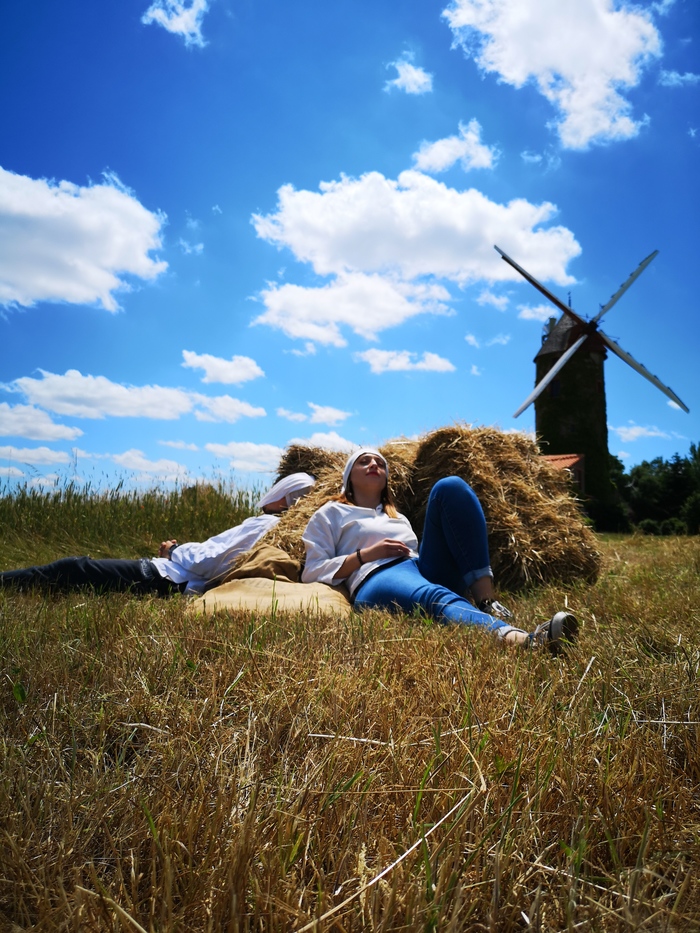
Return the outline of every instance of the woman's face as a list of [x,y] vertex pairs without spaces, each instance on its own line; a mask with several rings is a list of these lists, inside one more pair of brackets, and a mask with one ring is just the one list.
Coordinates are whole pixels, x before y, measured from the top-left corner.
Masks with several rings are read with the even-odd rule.
[[378,455],[371,453],[367,453],[360,456],[353,465],[350,475],[350,481],[355,494],[367,494],[382,493],[387,485],[387,468],[383,459]]

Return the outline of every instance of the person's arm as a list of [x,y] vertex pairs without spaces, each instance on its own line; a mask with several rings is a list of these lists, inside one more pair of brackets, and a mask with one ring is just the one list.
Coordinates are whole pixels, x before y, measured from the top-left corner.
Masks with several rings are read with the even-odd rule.
[[238,556],[248,550],[279,521],[279,515],[261,515],[246,520],[241,524],[203,542],[190,542],[179,545],[170,553],[170,559],[188,573],[209,580],[220,576],[227,571]]

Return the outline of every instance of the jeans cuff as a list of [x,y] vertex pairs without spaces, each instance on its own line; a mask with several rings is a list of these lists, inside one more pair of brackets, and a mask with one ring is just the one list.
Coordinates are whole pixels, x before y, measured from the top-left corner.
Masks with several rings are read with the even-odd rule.
[[470,588],[476,580],[488,576],[493,578],[493,572],[490,566],[472,571],[471,571],[463,577],[466,587]]

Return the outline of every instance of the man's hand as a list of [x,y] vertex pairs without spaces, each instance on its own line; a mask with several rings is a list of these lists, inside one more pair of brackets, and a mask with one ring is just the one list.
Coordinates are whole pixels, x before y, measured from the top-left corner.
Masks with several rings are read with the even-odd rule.
[[165,558],[170,558],[173,550],[179,545],[176,539],[170,539],[172,540],[165,541],[161,543],[159,549],[158,553],[158,557]]

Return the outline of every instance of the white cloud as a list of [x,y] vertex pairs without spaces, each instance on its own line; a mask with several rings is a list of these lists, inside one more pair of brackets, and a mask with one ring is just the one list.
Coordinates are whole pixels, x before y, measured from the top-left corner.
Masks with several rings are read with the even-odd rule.
[[481,127],[477,119],[472,119],[468,125],[459,124],[459,135],[447,137],[432,143],[423,140],[418,152],[413,155],[415,169],[430,173],[440,173],[450,168],[459,161],[464,171],[479,168],[493,168],[499,156],[497,147],[489,147],[481,142]]
[[176,461],[165,459],[154,461],[147,459],[141,450],[131,449],[121,454],[111,455],[111,459],[118,465],[126,469],[136,471],[142,474],[146,474],[148,479],[156,477],[169,482],[186,477],[188,473],[187,469]]
[[242,417],[263,417],[267,415],[264,408],[255,406],[227,395],[212,397],[194,395],[193,397],[199,407],[194,413],[197,420],[208,422],[221,422],[234,423]]
[[201,32],[202,20],[209,7],[209,0],[190,0],[189,4],[184,0],[155,0],[141,18],[143,24],[157,23],[169,32],[181,36],[187,46],[192,45],[202,47],[206,44]]
[[670,399],[667,401],[667,405],[675,410],[682,410],[680,406],[674,401]]
[[496,345],[506,346],[509,343],[511,338],[510,335],[499,334],[487,341],[486,346],[488,347]]
[[216,214],[222,214],[223,212],[221,208],[218,204],[216,204],[212,206],[212,212]]
[[619,450],[616,456],[621,459],[629,459],[631,455],[628,451]]
[[488,289],[483,289],[475,301],[481,306],[490,305],[501,311],[505,310],[509,302],[508,296],[504,295],[497,296]]
[[221,358],[208,354],[200,354],[187,350],[183,350],[183,368],[200,369],[204,371],[203,383],[240,384],[265,375],[264,371],[260,367],[252,358],[244,356],[234,356],[229,360]]
[[162,440],[157,442],[161,445],[175,449],[182,450],[197,451],[199,449],[197,445],[193,443],[189,443],[182,441],[164,441]]
[[575,281],[566,272],[567,263],[582,252],[571,231],[559,225],[541,229],[558,211],[549,201],[538,205],[517,198],[504,205],[494,202],[475,189],[460,191],[412,169],[393,181],[374,171],[357,178],[342,176],[339,181],[321,183],[319,191],[299,190],[288,184],[279,188],[277,211],[267,215],[253,215],[252,220],[258,236],[270,243],[291,249],[297,260],[310,263],[318,275],[393,272],[406,281],[425,275],[448,279],[461,285],[480,280],[520,280],[520,276],[492,249],[497,242],[538,278],[563,285]]
[[478,349],[480,346],[478,339],[472,334],[466,334],[465,337],[465,341],[471,346]]
[[55,424],[47,413],[31,405],[20,405],[12,406],[3,402],[0,406],[0,436],[14,436],[37,440],[51,441],[60,440],[71,440],[80,436],[84,433],[79,428]]
[[559,154],[552,149],[548,149],[543,153],[537,153],[525,150],[520,154],[522,160],[527,164],[542,165],[547,172],[560,168],[561,163],[561,158]]
[[311,409],[311,414],[296,412],[291,411],[285,408],[278,408],[276,411],[277,415],[293,422],[304,422],[308,421],[312,424],[325,424],[332,426],[340,423],[351,416],[352,412],[348,412],[329,406],[321,406],[309,401],[308,405]]
[[450,296],[444,287],[433,284],[410,284],[387,276],[352,273],[339,276],[327,285],[317,288],[286,284],[280,285],[272,284],[261,292],[260,298],[267,309],[252,322],[263,323],[281,330],[290,337],[311,340],[325,345],[346,346],[346,341],[341,332],[340,325],[345,325],[361,336],[373,341],[380,331],[400,324],[412,317],[426,313],[450,313],[445,302]]
[[241,417],[256,417],[265,415],[265,409],[255,407],[226,395],[214,397],[156,385],[130,386],[115,383],[103,376],[82,375],[78,370],[69,370],[63,375],[54,374],[40,370],[42,378],[22,377],[10,384],[11,390],[22,392],[32,404],[58,414],[94,419],[108,417],[142,417],[160,420],[175,420],[192,411],[199,420],[232,422]]
[[658,82],[660,85],[668,87],[679,87],[683,86],[694,85],[700,82],[700,74],[688,72],[682,74],[676,71],[668,71],[662,70],[659,75]]
[[150,253],[161,246],[160,231],[165,218],[162,214],[150,212],[111,174],[105,174],[103,184],[80,187],[67,181],[58,182],[18,175],[0,168],[0,305],[10,306],[14,304],[30,307],[39,301],[97,304],[114,313],[119,307],[113,292],[129,288],[129,276],[152,281],[167,268],[167,263],[152,258]]
[[70,458],[66,452],[56,451],[44,446],[36,448],[19,448],[12,446],[0,446],[0,459],[37,465],[42,464],[47,464],[68,463]]
[[518,306],[518,318],[526,320],[531,320],[543,322],[556,315],[553,304],[542,304],[537,306],[521,305]]
[[455,370],[455,366],[448,360],[434,353],[425,351],[420,359],[416,353],[405,351],[388,351],[376,349],[372,349],[355,354],[355,359],[367,362],[370,366],[372,372],[378,374],[386,372],[420,371],[441,372],[450,372]]
[[289,444],[298,444],[322,448],[344,452],[350,452],[356,449],[357,445],[339,435],[334,431],[324,433],[320,432],[314,433],[310,438],[294,438],[289,441]]
[[183,238],[179,238],[179,245],[184,255],[200,255],[204,249],[204,244],[202,243],[192,244]]
[[227,444],[217,444],[213,443],[205,445],[207,450],[218,457],[230,458],[230,466],[234,469],[245,472],[270,472],[276,470],[284,450],[271,444],[258,444],[250,442],[231,442]]
[[341,423],[353,414],[330,406],[323,406],[310,402],[307,404],[313,410],[309,420],[311,424],[325,424],[329,426],[334,426]]
[[63,376],[40,370],[42,378],[22,377],[13,382],[12,386],[23,393],[31,403],[58,414],[93,419],[100,419],[106,416],[121,417],[145,417],[166,420],[176,419],[192,410],[193,404],[191,395],[179,389],[165,388],[157,385],[137,387],[115,383],[103,376],[82,375],[78,370],[68,370]]
[[389,64],[388,68],[397,68],[397,77],[385,83],[384,90],[389,93],[394,87],[412,95],[421,95],[432,91],[432,76],[422,68],[412,64],[413,55],[407,52],[399,59]]
[[308,420],[308,415],[304,413],[294,412],[282,407],[276,409],[276,414],[281,417],[293,422],[304,422]]
[[641,438],[647,438],[656,437],[665,439],[669,439],[669,434],[654,426],[647,427],[638,425],[631,421],[629,425],[618,427],[609,425],[609,429],[617,435],[623,443],[628,443],[633,442]]
[[474,376],[481,376],[481,372],[478,367],[474,364],[473,363],[470,370],[470,374]]
[[496,74],[500,80],[518,89],[532,82],[558,113],[554,124],[565,148],[582,149],[591,143],[626,139],[636,135],[644,121],[635,121],[631,115],[631,104],[623,95],[624,91],[637,85],[646,66],[661,55],[662,41],[649,13],[637,6],[618,6],[617,0],[579,0],[575,3],[563,3],[559,0],[453,0],[442,13],[454,33],[456,41],[484,72]]
[[296,349],[292,349],[290,352],[295,355],[300,356],[304,356],[315,355],[317,351],[315,344],[309,341],[305,345],[304,350]]
[[10,478],[19,478],[25,475],[22,470],[18,469],[17,467],[11,466],[4,467],[0,465],[0,476],[4,476]]

